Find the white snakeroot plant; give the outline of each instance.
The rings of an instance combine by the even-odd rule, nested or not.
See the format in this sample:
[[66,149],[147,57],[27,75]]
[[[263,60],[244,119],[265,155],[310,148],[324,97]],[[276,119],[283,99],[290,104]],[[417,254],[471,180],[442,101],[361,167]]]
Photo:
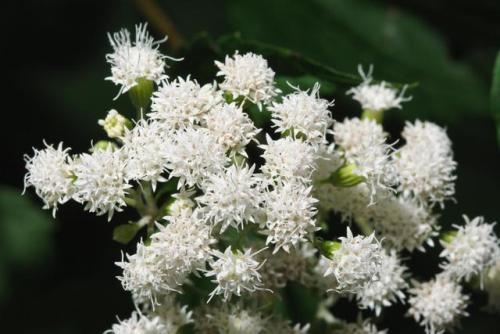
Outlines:
[[331,258],[328,263],[329,265],[324,275],[326,276],[333,275],[338,283],[337,291],[346,292],[355,293],[361,290],[365,284],[369,282],[375,278],[383,261],[383,249],[373,233],[367,237],[360,235],[354,236],[350,228],[347,228],[347,236],[338,238],[341,242],[337,249],[331,254]]
[[266,59],[259,55],[252,53],[248,53],[241,55],[237,51],[232,57],[226,56],[224,63],[217,61],[215,63],[219,70],[216,76],[222,76],[225,80],[219,85],[222,90],[231,94],[235,100],[240,97],[257,105],[261,109],[263,104],[267,104],[280,92],[275,86],[274,80],[275,72],[269,67]]
[[125,198],[129,190],[132,186],[128,183],[126,172],[126,164],[121,150],[114,150],[110,145],[108,148],[101,150],[94,150],[92,154],[84,153],[74,158],[74,162],[72,170],[76,180],[74,182],[75,190],[73,197],[76,201],[85,204],[84,209],[99,215],[108,214],[108,221],[111,219],[115,211],[119,212],[126,205]]
[[281,133],[289,132],[294,137],[305,137],[306,142],[317,143],[322,143],[326,142],[326,134],[331,131],[330,127],[333,121],[331,117],[331,113],[328,108],[334,105],[333,100],[332,102],[319,98],[319,93],[320,87],[318,83],[309,91],[302,91],[296,87],[294,92],[284,97],[281,103],[275,102],[268,108],[273,114],[272,122],[277,131]]
[[441,241],[444,249],[439,256],[446,258],[446,262],[442,266],[445,272],[455,278],[468,280],[475,275],[481,275],[481,279],[484,272],[495,264],[500,258],[500,251],[499,240],[494,233],[494,224],[485,223],[483,217],[476,217],[472,220],[464,215],[465,225],[463,226],[454,225],[457,230],[455,235],[450,236],[450,240]]
[[[127,91],[136,112],[135,118],[110,109],[98,122],[108,139],[95,141],[88,153],[74,154],[61,144],[47,145],[26,158],[25,190],[32,188],[54,215],[59,205],[71,200],[84,204],[85,210],[124,222],[113,229],[113,239],[123,244],[136,243],[116,264],[122,271],[118,278],[124,289],[129,292],[136,307],[129,319],[116,322],[106,334],[157,334],[189,332],[208,334],[299,334],[325,332],[357,334],[386,334],[373,324],[391,328],[384,313],[389,306],[402,307],[430,334],[444,333],[460,321],[470,300],[462,292],[462,284],[480,276],[489,295],[489,308],[499,310],[500,249],[493,228],[479,216],[440,234],[439,217],[444,203],[455,196],[455,163],[451,143],[443,127],[423,120],[407,123],[399,137],[385,132],[382,123],[384,112],[411,100],[399,86],[373,80],[371,68],[366,75],[360,68],[361,84],[346,91],[362,105],[361,116],[352,115],[341,121],[332,119],[332,97],[320,97],[319,83],[301,89],[294,87],[291,93],[283,97],[275,80],[275,74],[264,57],[253,53],[227,55],[224,62],[215,62],[216,77],[201,83],[187,73],[169,80],[165,71],[168,57],[160,52],[160,42],[153,39],[142,24],[137,26],[134,41],[126,29],[109,37],[114,51],[106,56],[112,72],[108,79],[120,87],[119,96]],[[436,246],[432,240],[440,238],[442,246],[442,272],[430,281],[409,286],[413,251]],[[344,298],[361,310],[368,308],[373,317],[351,324],[335,318],[333,305]],[[299,312],[307,324],[296,324],[287,317],[279,317],[285,302],[294,303],[292,313]],[[316,316],[303,311],[302,304],[310,304],[309,296],[320,302]],[[339,232],[344,221],[350,224],[345,236]],[[176,299],[188,302],[191,311],[177,303]]]
[[58,144],[57,148],[51,145],[45,143],[46,148],[41,150],[34,149],[34,155],[31,157],[25,154],[25,159],[27,172],[24,179],[24,185],[25,189],[30,186],[35,188],[36,193],[44,202],[43,209],[52,209],[52,213],[54,217],[57,210],[57,205],[64,203],[71,198],[74,188],[73,182],[72,161],[68,153],[70,149],[64,148],[62,143]]
[[410,307],[407,313],[411,316],[420,324],[425,327],[426,334],[433,334],[442,333],[446,330],[452,328],[457,325],[460,317],[468,315],[466,309],[469,297],[463,294],[461,286],[446,275],[440,275],[430,281],[422,283],[415,283],[415,286],[409,290],[410,296],[408,300]]
[[307,236],[317,230],[315,218],[316,212],[315,204],[318,202],[311,195],[312,188],[299,183],[288,182],[283,185],[277,185],[273,190],[265,192],[263,196],[264,200],[264,209],[266,216],[266,220],[261,233],[267,236],[266,244],[274,244],[274,253],[278,252],[281,248],[288,252],[292,246],[298,246],[298,243],[307,241]]
[[106,54],[106,60],[111,66],[111,76],[105,78],[120,86],[119,95],[126,92],[138,84],[138,79],[143,79],[159,83],[162,79],[166,79],[165,68],[166,66],[165,59],[176,60],[163,54],[158,50],[160,44],[168,39],[166,38],[156,41],[149,34],[147,30],[147,24],[140,24],[136,26],[135,35],[135,41],[131,40],[130,33],[126,28],[112,35],[108,34],[109,40],[114,52]]
[[209,302],[214,296],[222,294],[224,301],[229,300],[232,295],[241,296],[242,293],[254,292],[258,290],[263,290],[259,269],[264,264],[256,260],[255,256],[262,250],[252,253],[252,249],[247,249],[243,252],[239,250],[233,251],[229,245],[224,252],[215,250],[211,253],[213,257],[209,259],[210,269],[204,274],[208,277],[215,277],[212,281],[218,285],[210,294]]
[[204,122],[204,118],[214,107],[223,102],[222,95],[217,89],[216,84],[206,84],[202,86],[195,80],[193,80],[188,76],[186,79],[178,78],[172,81],[163,81],[157,91],[153,93],[150,117],[162,124],[168,129],[181,129],[190,128],[196,125],[200,125]]
[[439,204],[442,208],[445,201],[453,198],[455,191],[455,183],[456,177],[454,173],[457,165],[453,158],[453,153],[451,147],[451,142],[447,135],[445,130],[437,125],[429,122],[422,122],[417,120],[415,123],[407,123],[402,133],[402,137],[406,140],[406,144],[402,146],[395,157],[395,162],[394,164],[399,184],[398,190],[406,197],[414,197],[424,205],[431,204],[429,205]]
[[247,158],[247,154],[245,151],[246,146],[250,143],[261,130],[257,129],[247,114],[244,113],[243,110],[234,103],[228,104],[224,103],[216,106],[206,115],[205,120],[206,126],[221,145],[228,151],[231,156],[240,155]]
[[262,189],[259,178],[254,173],[255,167],[232,165],[220,173],[209,175],[201,186],[204,191],[203,195],[196,198],[196,201],[204,206],[205,214],[206,219],[213,224],[221,223],[221,234],[227,227],[231,226],[237,229],[243,229],[245,222],[255,223],[254,217],[259,209],[260,202],[262,201]]
[[368,73],[364,72],[361,65],[358,66],[358,71],[362,79],[362,83],[356,87],[354,87],[347,91],[347,94],[352,95],[352,98],[360,103],[363,110],[367,110],[377,112],[379,112],[393,108],[401,109],[401,103],[410,101],[412,97],[405,97],[406,86],[399,91],[383,81],[379,83],[373,83],[373,66],[369,67]]

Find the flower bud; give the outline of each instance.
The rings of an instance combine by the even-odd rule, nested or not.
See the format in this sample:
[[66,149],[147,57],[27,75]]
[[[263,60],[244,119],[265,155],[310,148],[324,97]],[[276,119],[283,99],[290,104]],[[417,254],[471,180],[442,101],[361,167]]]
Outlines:
[[366,177],[356,174],[355,172],[358,167],[354,164],[345,164],[336,170],[326,179],[321,181],[321,183],[329,183],[337,187],[341,187],[346,188],[355,186],[366,181]]
[[126,129],[132,129],[132,122],[128,119],[122,115],[118,113],[115,109],[111,109],[104,120],[98,120],[98,124],[102,126],[110,138],[119,138],[123,136]]
[[151,101],[151,98],[153,91],[154,82],[150,80],[142,78],[140,78],[135,82],[138,83],[129,90],[129,95],[132,103],[138,111],[144,111],[149,105]]

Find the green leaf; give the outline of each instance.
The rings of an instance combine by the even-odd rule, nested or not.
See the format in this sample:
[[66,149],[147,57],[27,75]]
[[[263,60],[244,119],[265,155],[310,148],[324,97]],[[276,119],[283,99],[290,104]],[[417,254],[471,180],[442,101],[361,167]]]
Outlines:
[[133,240],[136,235],[144,225],[141,225],[137,223],[131,222],[127,224],[120,225],[114,228],[113,233],[113,240],[123,244],[127,244],[132,240]]
[[496,60],[493,71],[493,75],[491,87],[490,104],[491,111],[496,122],[497,131],[497,135],[498,145],[500,145],[500,50],[497,55]]

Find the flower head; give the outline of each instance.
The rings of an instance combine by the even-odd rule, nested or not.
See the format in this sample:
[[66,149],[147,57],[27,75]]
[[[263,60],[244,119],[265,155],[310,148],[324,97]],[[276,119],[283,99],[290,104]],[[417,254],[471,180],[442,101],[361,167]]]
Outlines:
[[123,136],[126,130],[132,126],[132,122],[122,115],[118,113],[115,109],[111,109],[108,113],[104,120],[98,120],[98,124],[102,126],[109,138],[119,138]]
[[462,293],[462,289],[460,285],[445,275],[441,275],[430,281],[418,284],[409,290],[410,296],[408,301],[410,306],[408,313],[411,316],[420,324],[424,326],[427,334],[434,334],[441,333],[457,324],[460,316],[467,316],[466,308],[469,297]]
[[189,76],[186,79],[178,78],[170,82],[164,81],[156,92],[153,93],[150,117],[165,125],[169,129],[182,129],[202,123],[205,116],[210,110],[223,101],[221,93],[217,89],[216,84],[206,84],[201,87],[196,80],[192,80]]
[[331,117],[331,112],[327,109],[334,103],[323,99],[319,98],[319,91],[320,87],[317,82],[311,91],[302,91],[295,87],[295,92],[284,97],[281,103],[274,102],[269,110],[273,112],[273,117],[272,121],[278,132],[290,131],[294,136],[305,136],[306,141],[314,143],[322,143],[326,142],[326,134],[333,121]]
[[375,279],[383,260],[383,251],[380,244],[373,233],[367,237],[360,235],[354,236],[348,227],[346,237],[340,237],[341,243],[340,248],[334,252],[330,261],[328,270],[325,272],[325,276],[334,275],[338,283],[337,289],[340,291],[351,292],[355,293],[361,290],[365,284]]
[[256,310],[244,308],[239,304],[234,305],[223,303],[222,305],[212,306],[203,306],[199,308],[200,311],[197,315],[195,323],[195,328],[199,333],[216,334],[263,334],[269,320]]
[[61,142],[55,149],[52,145],[45,144],[46,148],[42,150],[38,150],[34,149],[34,155],[31,157],[25,155],[25,159],[27,172],[24,179],[24,183],[25,189],[31,186],[35,188],[36,193],[44,202],[44,209],[48,209],[52,208],[52,212],[55,217],[58,203],[63,203],[70,199],[74,190],[73,183],[74,179],[72,175],[71,159],[68,153],[69,148],[64,148]]
[[229,300],[233,294],[239,296],[244,292],[253,292],[257,290],[263,290],[259,270],[263,263],[259,262],[253,257],[261,251],[252,253],[252,249],[247,249],[243,252],[239,250],[233,251],[229,245],[223,253],[217,250],[212,251],[213,258],[209,259],[209,264],[212,270],[208,270],[205,275],[208,277],[214,276],[213,282],[218,285],[210,294],[210,299],[217,295],[222,294],[225,301]]
[[333,334],[386,334],[388,330],[378,330],[374,324],[368,320],[361,321],[361,318],[358,322],[354,323],[348,323],[343,325],[338,331],[334,331]]
[[229,226],[232,226],[237,229],[243,228],[245,222],[255,222],[254,217],[261,201],[261,193],[260,180],[253,174],[254,167],[232,165],[219,174],[211,174],[203,181],[202,187],[205,193],[195,199],[199,203],[205,205],[206,218],[213,223],[221,223],[221,233]]
[[394,108],[401,109],[401,103],[406,102],[411,100],[411,97],[404,97],[406,87],[399,91],[383,81],[377,84],[372,83],[373,79],[372,74],[374,67],[370,66],[368,73],[364,73],[361,64],[358,68],[358,72],[363,80],[361,84],[348,90],[347,94],[352,96],[353,99],[359,102],[364,110],[378,111],[382,111]]
[[225,149],[209,131],[201,128],[197,129],[191,128],[177,131],[173,136],[170,144],[166,145],[165,154],[168,158],[166,165],[167,169],[170,170],[170,177],[179,177],[179,188],[185,185],[189,187],[200,184],[203,179],[209,175],[222,171],[223,167],[229,161],[225,154]]
[[261,168],[263,173],[269,177],[281,180],[300,180],[305,182],[309,182],[315,165],[316,157],[315,152],[312,146],[300,140],[294,139],[290,137],[281,138],[277,140],[273,140],[267,134],[267,145],[260,146],[265,152],[261,155],[265,160],[265,164]]
[[499,240],[494,231],[494,224],[486,224],[483,217],[477,217],[471,220],[464,214],[465,226],[454,226],[458,229],[456,234],[450,242],[442,242],[444,249],[440,255],[447,260],[442,266],[446,273],[452,275],[452,277],[460,279],[464,278],[468,280],[473,276],[477,274],[481,274],[486,270],[493,266],[500,257],[500,251]]
[[312,187],[308,187],[300,183],[288,182],[278,185],[272,190],[265,193],[263,197],[264,201],[264,208],[267,218],[264,224],[263,234],[267,235],[266,244],[275,244],[275,254],[281,248],[288,252],[291,246],[296,246],[301,242],[305,241],[308,234],[317,230],[315,218],[316,211],[315,204],[318,201],[311,196]]
[[260,110],[263,103],[268,103],[280,91],[274,85],[274,79],[275,73],[268,65],[267,61],[262,56],[251,53],[241,55],[236,52],[232,57],[226,56],[224,63],[217,61],[214,62],[219,69],[217,76],[223,76],[224,80],[220,85],[221,89],[232,94],[233,98],[241,97],[250,101],[258,105]]
[[455,186],[454,182],[456,178],[454,174],[457,164],[453,159],[453,153],[451,147],[451,142],[444,129],[430,122],[422,122],[417,120],[414,124],[407,123],[402,133],[403,138],[406,140],[406,144],[400,149],[395,157],[395,162],[394,164],[399,184],[399,189],[405,197],[413,197],[423,204],[433,204],[438,203],[442,207],[445,200],[452,199],[455,192]]
[[377,274],[375,279],[367,282],[363,285],[362,289],[358,291],[356,297],[361,308],[368,308],[374,310],[377,316],[380,315],[382,308],[389,306],[397,301],[397,300],[404,301],[405,297],[403,290],[407,288],[407,284],[404,278],[406,267],[402,266],[395,252],[394,251],[389,253],[383,252]]
[[90,154],[85,153],[78,156],[75,160],[73,167],[73,172],[76,178],[74,183],[75,191],[73,198],[78,202],[85,203],[85,209],[98,215],[108,214],[108,222],[116,211],[120,212],[125,204],[125,197],[131,185],[129,185],[125,170],[126,164],[121,150],[114,150],[110,145],[108,148],[103,150],[95,150]]
[[106,55],[106,61],[111,64],[111,75],[105,79],[110,80],[121,86],[119,94],[125,93],[137,84],[138,79],[144,79],[157,82],[168,77],[164,73],[165,65],[165,58],[174,59],[160,53],[159,46],[162,42],[166,41],[167,37],[161,40],[155,41],[149,34],[147,30],[147,24],[140,24],[136,26],[135,41],[131,42],[130,32],[124,28],[119,32],[112,35],[108,34],[109,40],[113,48],[113,52]]
[[163,182],[167,180],[162,176],[166,169],[167,156],[165,154],[165,148],[167,140],[167,134],[161,126],[156,122],[140,120],[132,130],[127,130],[122,138],[123,146],[122,150],[126,160],[126,165],[125,169],[128,180],[142,180],[151,182],[154,190],[156,187],[157,182]]
[[167,329],[159,317],[154,317],[150,318],[137,312],[133,312],[130,318],[125,320],[120,321],[116,324],[113,325],[111,329],[106,331],[105,334],[162,334],[167,333]]
[[248,116],[235,103],[227,104],[223,103],[216,106],[207,114],[205,120],[206,126],[217,139],[219,143],[223,145],[228,152],[232,155],[238,154],[246,156],[245,147],[260,131],[255,126]]

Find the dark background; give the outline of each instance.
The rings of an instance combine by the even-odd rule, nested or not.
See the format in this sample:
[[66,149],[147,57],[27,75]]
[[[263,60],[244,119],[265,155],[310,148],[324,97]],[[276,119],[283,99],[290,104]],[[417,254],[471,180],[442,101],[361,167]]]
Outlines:
[[[131,249],[111,241],[113,226],[134,216],[131,212],[118,215],[112,223],[82,211],[80,206],[70,203],[61,207],[54,222],[47,211],[41,212],[41,202],[30,188],[22,198],[24,169],[23,154],[30,153],[33,146],[41,148],[43,139],[52,144],[62,140],[76,152],[87,150],[91,140],[103,139],[105,135],[96,123],[111,107],[126,113],[133,112],[126,97],[112,101],[119,88],[104,79],[110,72],[103,55],[111,50],[105,33],[146,21],[155,22],[151,29],[157,37],[171,29],[156,10],[152,15],[148,5],[155,4],[167,15],[178,33],[161,49],[172,55],[185,55],[186,60],[172,68],[173,73],[192,74],[203,82],[216,72],[211,63],[217,55],[206,40],[190,43],[201,32],[208,32],[212,38],[241,31],[241,38],[286,47],[321,63],[345,72],[355,73],[357,64],[375,64],[375,77],[400,82],[419,82],[419,86],[411,92],[415,100],[405,105],[405,110],[388,112],[385,125],[396,139],[406,120],[420,118],[434,121],[448,128],[458,163],[457,204],[449,203],[440,220],[444,226],[460,222],[462,212],[471,216],[484,215],[489,222],[497,220],[500,212],[500,162],[494,123],[489,104],[489,92],[494,61],[500,45],[500,1],[411,0],[407,1],[302,0],[250,1],[173,1],[33,0],[2,2],[2,83],[1,112],[2,116],[0,182],[0,333],[99,333],[110,327],[116,316],[127,317],[132,309],[131,301],[115,277],[119,272],[113,262],[119,260],[121,251]],[[487,296],[474,291],[470,318],[466,319],[458,333],[498,333],[498,319],[479,310]],[[390,327],[392,333],[422,333],[411,321],[401,317],[402,308],[391,308],[382,322],[382,328]],[[325,94],[338,100],[333,117],[354,116],[358,112],[355,104],[344,96],[345,88],[341,85],[330,85]],[[439,248],[416,256],[410,264],[418,277],[430,277],[437,267],[436,259]],[[309,82],[303,73],[289,71],[284,78],[296,82]],[[352,306],[342,304],[338,314],[353,319]],[[300,311],[291,306],[291,314],[300,321]],[[270,64],[288,70],[270,56]]]

